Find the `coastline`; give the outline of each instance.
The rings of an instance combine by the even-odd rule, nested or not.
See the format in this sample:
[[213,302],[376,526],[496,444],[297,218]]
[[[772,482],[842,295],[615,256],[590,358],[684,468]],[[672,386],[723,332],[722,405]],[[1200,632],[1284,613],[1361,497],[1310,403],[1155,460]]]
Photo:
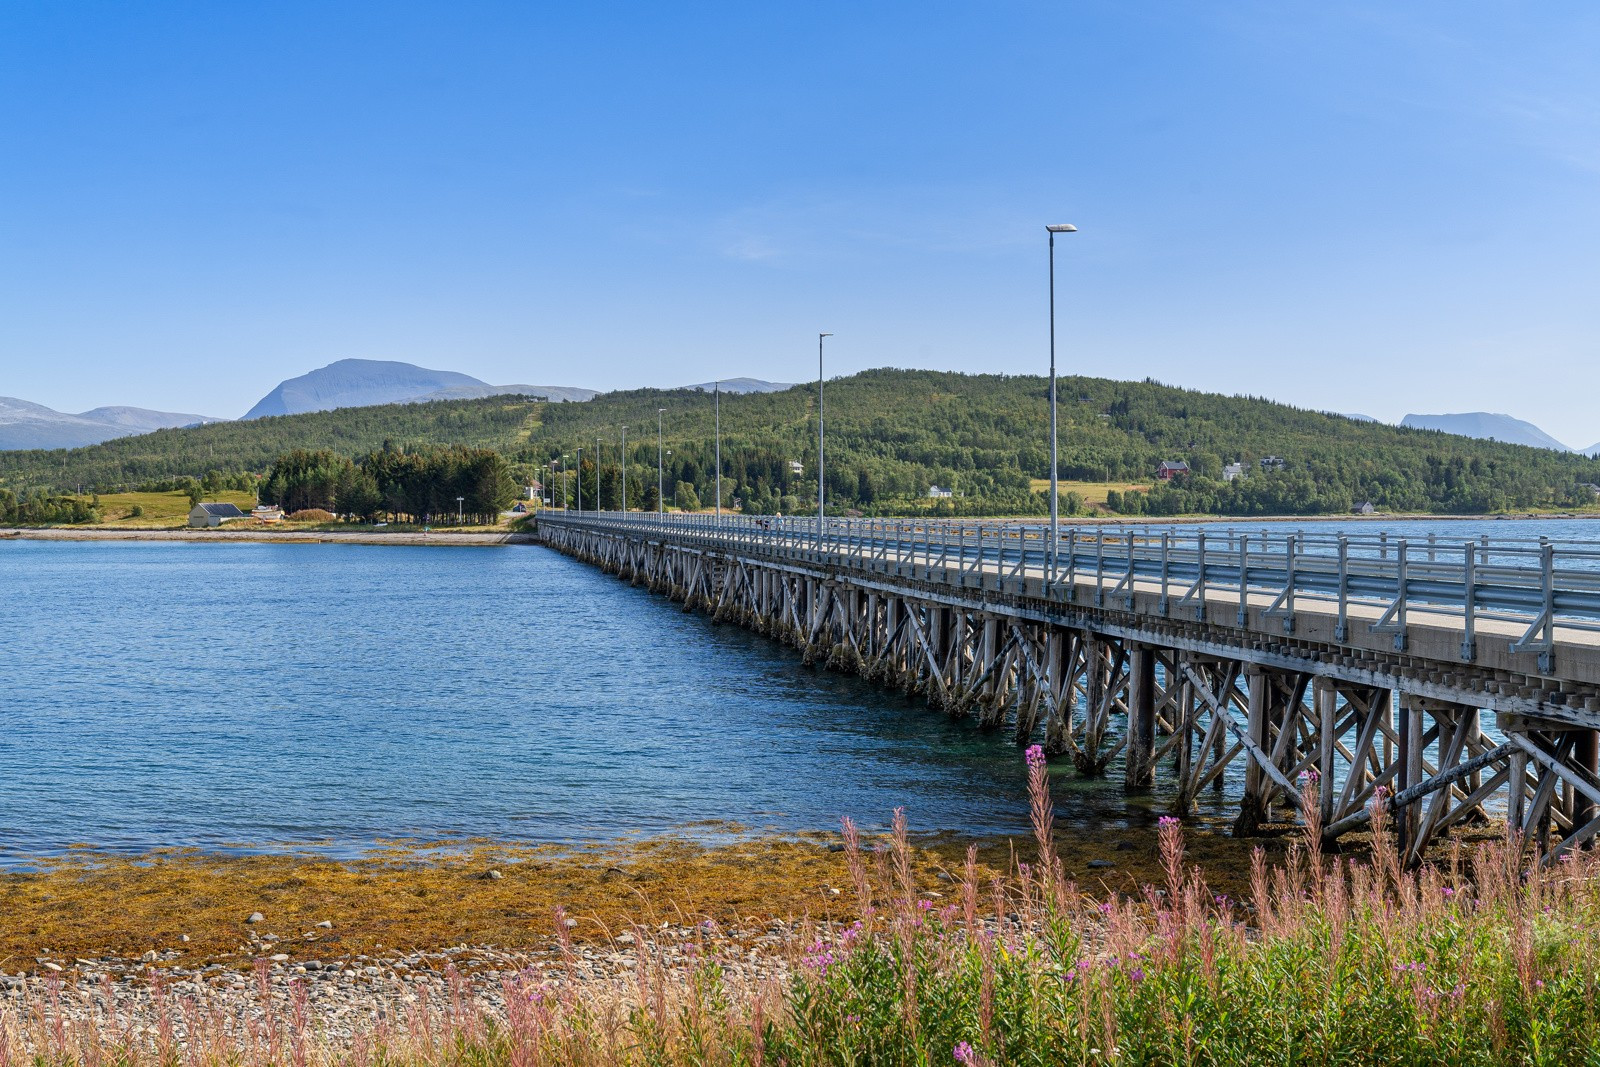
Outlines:
[[450,532],[403,532],[383,533],[372,531],[241,531],[193,529],[106,529],[64,527],[0,528],[0,540],[193,542],[200,543],[321,543],[394,545],[490,546],[537,543],[537,537],[528,533],[499,531],[478,533]]

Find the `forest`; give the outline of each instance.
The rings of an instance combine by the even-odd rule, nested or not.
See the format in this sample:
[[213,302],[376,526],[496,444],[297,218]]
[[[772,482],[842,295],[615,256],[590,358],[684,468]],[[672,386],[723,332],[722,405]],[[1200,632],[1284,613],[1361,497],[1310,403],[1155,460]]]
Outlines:
[[354,460],[329,450],[293,450],[277,460],[261,481],[258,492],[263,503],[279,505],[286,513],[317,509],[369,521],[379,517],[419,523],[456,518],[470,524],[492,524],[516,498],[518,487],[503,456],[491,449],[462,447],[407,450],[390,445]]
[[[1343,513],[1364,502],[1394,512],[1477,514],[1521,509],[1593,506],[1600,459],[1367,422],[1244,396],[1225,396],[1145,382],[1066,376],[1060,380],[1060,473],[1066,481],[1152,484],[1157,463],[1182,460],[1192,472],[1144,491],[1110,492],[1107,507],[1123,514],[1317,515]],[[118,490],[154,480],[272,474],[290,454],[325,452],[380,481],[373,455],[418,455],[447,446],[490,450],[502,458],[513,486],[551,478],[575,505],[580,483],[585,507],[619,505],[625,476],[629,507],[656,507],[659,412],[661,485],[669,506],[712,506],[716,492],[713,395],[701,391],[644,389],[609,393],[585,403],[545,403],[509,397],[350,409],[164,431],[73,450],[0,453],[0,484],[15,491]],[[1034,486],[1049,474],[1047,381],[1039,377],[881,369],[825,383],[825,478],[830,511],[977,515],[1040,514],[1048,501]],[[721,396],[723,506],[758,513],[809,511],[816,496],[816,385],[772,393]],[[415,514],[439,502],[359,480],[346,491],[383,497],[378,510]],[[1240,464],[1245,477],[1224,481],[1224,466]],[[951,490],[950,498],[930,500],[933,485]]]

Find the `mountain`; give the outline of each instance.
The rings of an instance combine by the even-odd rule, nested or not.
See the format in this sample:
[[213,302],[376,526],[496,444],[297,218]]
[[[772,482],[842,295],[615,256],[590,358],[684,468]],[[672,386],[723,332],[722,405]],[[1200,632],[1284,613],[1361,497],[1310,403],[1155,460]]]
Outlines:
[[[746,377],[721,380],[720,385],[720,392],[738,395],[758,393],[780,392],[794,387],[793,383],[777,383]],[[719,383],[707,382],[684,387],[690,389],[708,392],[712,392]]]
[[1581,450],[1582,454],[1586,455],[1592,458],[1600,458],[1600,441],[1594,444],[1585,449]]
[[296,414],[347,407],[358,407],[411,401],[439,390],[455,387],[488,387],[486,383],[465,374],[432,370],[401,362],[358,359],[344,359],[280,383],[242,417],[247,420],[268,416]]
[[[1106,502],[1121,513],[1258,515],[1342,514],[1363,500],[1391,512],[1485,513],[1540,507],[1576,507],[1574,485],[1600,482],[1600,461],[1568,452],[1362,422],[1256,399],[1182,390],[1153,383],[1070,377],[1063,379],[1060,472],[1070,482],[1151,484],[1160,461],[1185,460],[1195,472],[1192,479]],[[703,501],[713,492],[716,469],[712,395],[701,389],[613,391],[585,403],[529,403],[512,396],[348,408],[123,437],[68,453],[0,451],[0,484],[11,489],[82,484],[102,491],[208,472],[263,472],[290,449],[328,449],[352,459],[390,443],[409,448],[463,445],[498,449],[521,476],[582,447],[586,464],[597,449],[614,471],[621,426],[629,426],[630,502],[655,487],[657,455],[665,456],[667,484],[690,483]],[[927,497],[929,485],[954,485],[963,495],[947,506],[967,514],[1038,514],[1049,469],[1047,383],[1039,377],[880,369],[832,380],[827,385],[830,497],[837,507],[880,513],[916,513],[935,506]],[[814,393],[801,386],[780,392],[729,394],[720,399],[723,489],[755,510],[793,513],[815,488],[805,475],[815,451]],[[1258,473],[1232,483],[1221,480],[1223,465],[1238,457]],[[593,502],[593,466],[586,468],[585,500]],[[655,432],[660,410],[664,450],[658,453]],[[1271,456],[1284,464],[1260,469],[1259,460]]]
[[1517,444],[1566,452],[1572,450],[1531,423],[1503,414],[1480,412],[1431,415],[1407,414],[1400,423],[1401,427],[1435,430],[1466,437]]
[[1336,413],[1354,421],[1374,423],[1380,421],[1374,417],[1358,413]]
[[428,369],[404,362],[357,359],[344,359],[280,383],[249,411],[243,419],[398,403],[415,403],[452,399],[476,399],[508,394],[544,396],[553,401],[590,400],[596,392],[576,387],[518,385],[494,386],[466,374]]
[[147,433],[157,429],[193,426],[224,420],[193,414],[164,412],[123,406],[97,408],[77,414],[59,412],[44,406],[14,398],[0,397],[0,450],[75,448],[94,444],[119,437]]
[[415,398],[415,402],[422,402],[451,399],[473,399],[504,395],[522,395],[536,397],[543,397],[552,402],[578,402],[587,401],[598,395],[596,390],[574,387],[540,386],[524,384],[514,384],[499,386],[459,386],[443,389]]

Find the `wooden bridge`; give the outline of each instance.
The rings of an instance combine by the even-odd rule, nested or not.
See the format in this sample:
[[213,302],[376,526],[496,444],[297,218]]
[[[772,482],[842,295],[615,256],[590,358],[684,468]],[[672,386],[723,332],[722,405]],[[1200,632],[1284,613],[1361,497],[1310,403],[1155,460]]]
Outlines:
[[1547,861],[1600,831],[1600,544],[1480,539],[1459,542],[1348,535],[1092,527],[1069,528],[1055,544],[1040,525],[888,520],[815,520],[543,511],[538,518],[543,543],[709,614],[792,644],[810,661],[926,696],[931,705],[1071,760],[1082,775],[1121,774],[1132,789],[1170,777],[1181,807],[1242,773],[1238,834],[1295,811],[1305,775],[1316,775],[1320,822],[1330,840],[1367,824],[1375,797],[1385,797],[1411,862],[1453,825],[1499,817]]

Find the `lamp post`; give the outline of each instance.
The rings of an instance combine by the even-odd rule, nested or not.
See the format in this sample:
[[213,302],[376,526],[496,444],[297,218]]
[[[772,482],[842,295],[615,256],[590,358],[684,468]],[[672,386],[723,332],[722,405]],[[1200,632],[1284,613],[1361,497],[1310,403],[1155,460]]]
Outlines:
[[583,510],[582,505],[581,460],[582,449],[581,445],[576,448],[577,468],[576,502],[577,506],[577,510],[580,516]]
[[715,508],[715,516],[720,519],[721,512],[721,486],[722,466],[720,458],[720,381],[714,383],[714,407],[716,480],[715,491],[716,495]]
[[658,407],[658,515],[664,514],[663,480],[664,466],[662,428],[662,415],[665,409]]
[[832,333],[819,333],[818,338],[819,369],[818,388],[818,462],[817,466],[818,488],[817,498],[818,502],[817,537],[819,546],[823,535],[825,509],[824,475],[824,437],[823,340]]
[[563,511],[568,511],[568,495],[569,471],[567,461],[570,454],[563,453],[561,459],[563,481]]
[[626,498],[626,428],[625,424],[621,429],[620,462],[620,499],[622,516],[625,520],[627,511]]
[[463,509],[464,503],[464,497],[458,495],[457,499],[458,505],[458,526],[463,525],[464,523],[464,513]]
[[598,518],[602,504],[601,489],[601,470],[600,466],[602,453],[600,448],[601,438],[597,435],[595,453],[596,478],[595,499],[595,511]]
[[1049,573],[1046,578],[1047,586],[1055,581],[1058,570],[1057,559],[1059,535],[1059,523],[1057,390],[1055,336],[1054,247],[1056,234],[1076,232],[1076,227],[1069,224],[1047,225],[1049,249],[1049,301],[1050,369],[1049,397],[1050,417],[1050,546],[1048,556]]

